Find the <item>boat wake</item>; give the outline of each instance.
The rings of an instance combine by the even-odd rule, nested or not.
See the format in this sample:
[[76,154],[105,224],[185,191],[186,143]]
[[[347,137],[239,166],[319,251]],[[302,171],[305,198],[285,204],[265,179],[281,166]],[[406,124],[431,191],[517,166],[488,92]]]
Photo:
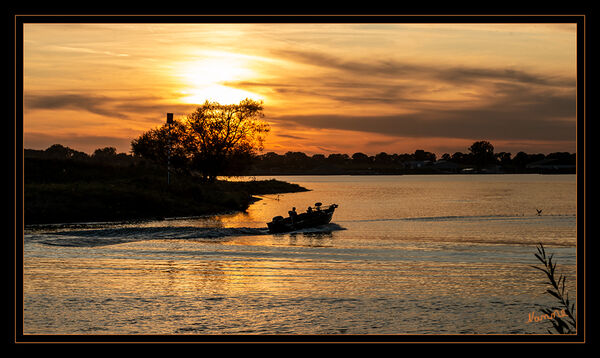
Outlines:
[[[233,237],[246,236],[270,235],[267,228],[260,228],[242,227],[234,228],[212,227],[127,227],[71,230],[52,232],[26,234],[24,239],[30,242],[56,246],[79,247],[94,247],[149,240],[207,240],[216,241]],[[332,223],[318,227],[299,230],[290,233],[310,234],[325,233],[345,229],[338,225]]]

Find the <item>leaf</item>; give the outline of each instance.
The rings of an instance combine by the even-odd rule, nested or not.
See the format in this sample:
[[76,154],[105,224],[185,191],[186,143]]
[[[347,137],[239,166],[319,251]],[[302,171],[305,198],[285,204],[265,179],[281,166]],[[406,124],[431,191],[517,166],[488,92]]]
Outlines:
[[540,261],[545,264],[546,262],[545,260],[541,258],[538,254],[534,254],[538,259]]
[[549,290],[548,288],[546,292],[550,294],[560,300],[561,298],[559,294],[555,292],[550,289]]
[[542,243],[539,243],[538,252],[540,252],[541,256],[542,254],[545,259],[545,251]]
[[557,317],[559,316],[555,317],[555,320],[560,326],[568,328],[568,326],[566,322],[559,317]]
[[546,272],[544,269],[536,266],[530,265],[530,267],[537,269],[543,272]]

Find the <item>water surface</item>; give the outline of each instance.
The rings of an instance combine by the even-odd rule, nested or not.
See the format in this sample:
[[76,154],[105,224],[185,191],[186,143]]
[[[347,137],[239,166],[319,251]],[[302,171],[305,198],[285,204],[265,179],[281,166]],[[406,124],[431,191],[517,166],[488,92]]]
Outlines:
[[[528,322],[528,314],[555,301],[544,293],[543,274],[529,266],[537,263],[533,255],[537,242],[542,242],[558,261],[558,270],[566,275],[570,299],[576,299],[576,179],[574,175],[470,175],[412,176],[314,176],[276,177],[312,189],[307,192],[263,196],[247,212],[196,218],[174,218],[161,221],[59,225],[27,228],[24,243],[24,333],[29,334],[463,334],[523,334],[546,333],[550,323]],[[330,225],[286,234],[268,234],[265,223],[275,216],[285,214],[294,205],[300,212],[316,202],[339,204]]]

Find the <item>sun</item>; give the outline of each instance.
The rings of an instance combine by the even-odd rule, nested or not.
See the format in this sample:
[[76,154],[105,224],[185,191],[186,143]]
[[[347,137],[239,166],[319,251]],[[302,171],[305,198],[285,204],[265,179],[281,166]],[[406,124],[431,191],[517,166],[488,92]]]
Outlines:
[[179,70],[177,76],[182,82],[183,89],[180,91],[182,95],[180,101],[189,104],[200,104],[205,102],[206,100],[218,102],[222,104],[231,104],[238,103],[247,97],[258,101],[263,99],[260,95],[241,89],[232,87],[228,84],[256,77],[255,72],[250,68],[248,59],[244,56],[225,52],[212,52],[203,55],[200,59],[194,60],[177,66]]
[[217,84],[212,84],[210,85],[202,86],[198,88],[187,89],[181,92],[184,96],[180,98],[181,101],[188,104],[202,104],[207,100],[213,102],[217,102],[221,104],[235,104],[247,98],[258,100],[262,100],[263,98],[255,93],[226,86]]

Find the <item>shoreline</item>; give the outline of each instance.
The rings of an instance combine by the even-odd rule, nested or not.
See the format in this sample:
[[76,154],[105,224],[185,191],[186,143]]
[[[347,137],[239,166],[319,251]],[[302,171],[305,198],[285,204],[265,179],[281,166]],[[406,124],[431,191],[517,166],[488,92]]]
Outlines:
[[[106,183],[64,184],[25,184],[24,227],[48,225],[80,225],[86,223],[90,225],[109,222],[122,222],[164,220],[185,217],[198,217],[220,215],[245,211],[252,204],[263,199],[254,196],[258,195],[279,194],[310,191],[296,184],[271,179],[270,180],[234,182],[219,181],[215,183],[199,183],[182,191],[175,190],[159,190],[135,188],[122,184],[118,187]],[[83,196],[88,200],[82,200]]]
[[203,182],[193,175],[179,172],[172,172],[168,184],[165,168],[145,164],[133,165],[128,163],[102,162],[27,158],[25,162],[23,196],[23,226],[43,224],[63,224],[87,222],[117,222],[121,221],[162,219],[172,217],[216,215],[231,212],[244,212],[252,203],[261,200],[253,195],[278,194],[309,191],[299,185],[273,179],[269,180],[230,181],[220,180],[213,182]]

